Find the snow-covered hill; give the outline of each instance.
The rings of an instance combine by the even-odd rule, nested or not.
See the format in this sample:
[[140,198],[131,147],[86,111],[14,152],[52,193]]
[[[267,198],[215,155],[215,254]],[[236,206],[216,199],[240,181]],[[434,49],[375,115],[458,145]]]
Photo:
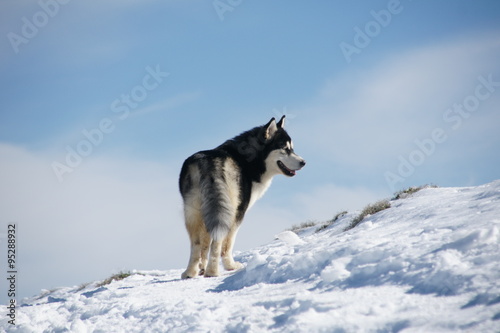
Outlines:
[[1,310],[1,328],[14,332],[461,332],[500,332],[500,180],[483,186],[462,188],[426,188],[404,199],[390,201],[392,207],[367,217],[354,229],[344,231],[357,214],[347,214],[319,233],[316,226],[299,232],[300,237],[285,231],[272,243],[238,255],[247,268],[218,278],[179,280],[182,270],[137,272],[123,280],[100,286],[96,283],[85,286],[59,289],[28,300],[18,309],[15,328],[7,323],[5,305]]

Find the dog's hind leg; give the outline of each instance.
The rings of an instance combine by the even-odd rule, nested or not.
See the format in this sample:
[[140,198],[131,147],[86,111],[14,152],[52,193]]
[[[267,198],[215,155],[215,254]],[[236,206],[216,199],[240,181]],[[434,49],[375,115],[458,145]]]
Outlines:
[[210,248],[210,255],[208,261],[207,267],[204,276],[207,277],[214,277],[219,276],[219,259],[221,255],[222,241],[220,240],[212,239],[212,242]]
[[240,263],[233,260],[233,250],[235,238],[238,230],[239,226],[235,224],[232,227],[223,242],[221,255],[224,268],[227,270],[236,270],[241,268],[244,266]]
[[199,239],[192,239],[191,242],[191,250],[189,262],[186,271],[182,273],[181,278],[183,279],[192,278],[198,275],[199,271],[201,245]]
[[210,248],[211,240],[210,235],[204,229],[201,235],[201,259],[199,265],[199,275],[204,275],[206,270],[208,257],[208,253]]
[[200,266],[201,262],[202,248],[202,233],[204,232],[208,235],[205,229],[205,227],[200,214],[198,210],[189,207],[185,207],[186,228],[188,232],[190,240],[191,246],[191,251],[187,269],[181,276],[183,280],[184,279],[196,277],[199,273]]

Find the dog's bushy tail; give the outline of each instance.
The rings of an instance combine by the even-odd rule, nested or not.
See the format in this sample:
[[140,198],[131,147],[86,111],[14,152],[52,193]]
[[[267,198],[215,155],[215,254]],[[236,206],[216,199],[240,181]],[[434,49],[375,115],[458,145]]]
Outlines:
[[214,241],[220,241],[224,239],[229,232],[232,224],[234,223],[235,215],[234,209],[229,194],[223,169],[215,167],[216,161],[202,160],[200,164],[205,164],[200,166],[200,169],[210,171],[202,173],[200,179],[201,201],[201,213],[208,232]]
[[[201,200],[193,203],[201,206],[195,207],[201,210],[202,219],[208,232],[213,240],[220,241],[224,239],[229,232],[236,219],[236,210],[235,203],[231,202],[229,186],[226,177],[231,177],[225,174],[226,167],[224,158],[217,156],[211,156],[206,152],[199,152],[186,160],[181,171],[179,186],[185,204],[193,197],[197,197]],[[199,196],[194,193],[200,191]]]
[[201,178],[200,181],[201,196],[202,200],[201,207],[202,214],[206,228],[213,240],[220,241],[224,239],[229,232],[234,219],[235,218],[230,199],[228,195],[227,186],[223,177],[211,174]]

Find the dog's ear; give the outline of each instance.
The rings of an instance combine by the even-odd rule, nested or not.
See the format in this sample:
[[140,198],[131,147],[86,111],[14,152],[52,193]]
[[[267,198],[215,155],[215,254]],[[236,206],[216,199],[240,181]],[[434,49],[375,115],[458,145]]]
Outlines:
[[287,116],[283,115],[279,122],[277,123],[277,127],[280,128],[284,128],[285,124],[285,117]]
[[266,140],[268,140],[272,138],[277,131],[278,130],[278,126],[277,125],[274,116],[264,127],[264,136]]

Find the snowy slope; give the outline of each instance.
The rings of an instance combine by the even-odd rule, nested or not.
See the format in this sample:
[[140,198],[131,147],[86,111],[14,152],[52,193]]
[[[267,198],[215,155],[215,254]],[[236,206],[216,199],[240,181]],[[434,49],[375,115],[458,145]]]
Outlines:
[[247,266],[243,270],[217,278],[180,280],[181,270],[139,272],[123,280],[99,287],[95,283],[84,287],[63,288],[23,302],[17,313],[17,326],[11,327],[6,323],[6,306],[1,307],[2,328],[10,332],[283,332],[500,332],[500,180],[483,186],[463,188],[430,188],[422,190],[405,199],[391,201],[391,208],[367,217],[354,229],[343,232],[357,214],[348,214],[320,233],[313,227],[299,233],[300,238],[289,232],[284,232],[272,243],[236,256]]

